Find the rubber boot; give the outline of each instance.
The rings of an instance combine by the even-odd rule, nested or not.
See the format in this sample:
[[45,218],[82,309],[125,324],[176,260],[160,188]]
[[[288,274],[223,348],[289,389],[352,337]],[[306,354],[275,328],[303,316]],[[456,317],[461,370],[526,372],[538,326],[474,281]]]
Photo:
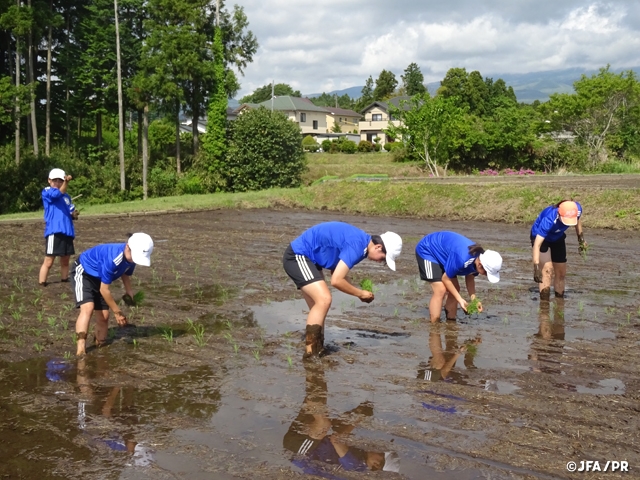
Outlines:
[[555,296],[555,298],[565,298],[564,293],[565,292],[560,293],[558,292],[554,292]]
[[305,342],[306,348],[305,352],[303,355],[303,359],[318,358],[319,354],[318,346],[320,345],[322,332],[322,325],[307,325],[306,328]]

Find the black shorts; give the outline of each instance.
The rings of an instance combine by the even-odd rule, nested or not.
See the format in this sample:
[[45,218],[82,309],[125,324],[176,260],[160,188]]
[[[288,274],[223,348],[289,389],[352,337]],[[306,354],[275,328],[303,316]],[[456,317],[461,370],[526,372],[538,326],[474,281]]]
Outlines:
[[[566,237],[566,234],[563,234],[562,238],[558,239],[557,241],[551,242],[544,240],[541,245],[540,250],[541,253],[546,253],[550,248],[551,252],[551,259],[553,263],[567,263],[566,250],[566,245],[565,241]],[[536,236],[530,234],[531,244],[533,248]]]
[[441,282],[444,271],[443,265],[421,258],[417,252],[416,257],[418,264],[421,279],[430,283],[435,282]]
[[68,256],[75,254],[74,243],[74,238],[60,233],[56,233],[45,237],[45,255],[54,257],[59,256],[61,257]]
[[324,281],[324,276],[322,272],[322,267],[314,263],[307,257],[303,255],[299,255],[295,254],[290,244],[285,251],[283,257],[283,266],[285,271],[294,282],[298,289],[306,285],[319,281]]
[[72,282],[71,282],[76,302],[77,309],[83,304],[90,303],[94,303],[94,310],[109,310],[109,307],[105,300],[100,293],[101,280],[99,278],[86,274],[82,265],[76,260],[71,271]]

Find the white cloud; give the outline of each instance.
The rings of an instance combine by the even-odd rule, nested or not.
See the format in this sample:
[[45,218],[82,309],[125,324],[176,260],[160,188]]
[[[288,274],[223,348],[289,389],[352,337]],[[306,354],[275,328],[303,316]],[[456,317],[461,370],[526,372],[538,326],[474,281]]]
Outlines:
[[247,67],[240,94],[245,94],[271,81],[288,83],[305,93],[328,91],[363,84],[370,74],[375,79],[382,69],[392,70],[398,78],[409,63],[416,62],[421,68],[427,81],[439,81],[450,67],[464,67],[468,70],[478,70],[484,75],[504,73],[521,73],[574,67],[591,69],[611,64],[613,68],[640,66],[640,9],[621,0],[607,3],[566,0],[560,3],[555,0],[455,0],[448,2],[416,0],[398,0],[394,3],[380,0],[325,0],[321,2],[276,0],[271,2],[247,0],[244,5],[250,24],[260,43],[260,48],[253,63]]

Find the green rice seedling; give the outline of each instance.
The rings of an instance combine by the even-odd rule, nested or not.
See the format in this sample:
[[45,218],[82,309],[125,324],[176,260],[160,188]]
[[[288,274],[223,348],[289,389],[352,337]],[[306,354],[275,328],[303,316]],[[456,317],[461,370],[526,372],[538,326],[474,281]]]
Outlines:
[[510,322],[508,316],[504,316],[502,320],[504,325],[508,325]]
[[18,310],[14,310],[13,312],[12,310],[11,316],[14,320],[19,321],[20,321],[22,317],[22,313]]
[[228,332],[223,335],[230,343],[233,343],[233,338],[231,333]]
[[467,314],[472,315],[470,314],[479,313],[479,309],[478,305],[481,301],[476,297],[467,304]]
[[364,278],[360,283],[360,289],[365,290],[373,293],[374,286],[372,280],[368,278]]
[[109,340],[113,340],[114,339],[116,334],[116,330],[114,329],[109,329],[108,331],[108,335],[107,335]]
[[254,350],[253,353],[255,359],[259,362],[260,360],[260,351],[258,350]]
[[14,278],[14,282],[13,283],[16,289],[21,293],[23,293],[24,289],[23,285],[22,287],[22,282],[19,282],[18,278]]
[[36,317],[39,323],[42,323],[44,316],[42,311],[38,311],[36,314]]
[[194,273],[196,277],[197,277],[199,273],[200,265],[198,264],[197,263],[194,269]]
[[193,330],[194,337],[196,344],[200,347],[202,347],[206,344],[206,340],[204,339],[205,327],[200,324],[196,324],[198,325],[194,325],[194,332]]
[[173,331],[171,327],[163,327],[165,328],[161,328],[161,337],[167,341],[167,342],[172,343],[173,341]]
[[474,343],[469,343],[467,344],[466,345],[466,352],[474,356],[477,354],[477,345]]
[[144,291],[140,290],[139,291],[135,293],[133,297],[134,305],[139,306],[137,305],[141,305],[145,298],[145,294]]
[[234,354],[238,354],[239,348],[239,347],[237,343],[233,343],[233,346]]
[[61,299],[64,300],[68,298],[68,294],[65,292],[63,292],[60,296]]
[[399,313],[399,311],[397,307],[394,309],[394,313],[393,315],[394,317],[398,317]]
[[65,351],[63,356],[65,360],[70,360],[72,357],[72,353],[69,351]]
[[230,320],[228,318],[225,322],[225,325],[228,330],[232,330],[233,328],[233,326]]
[[132,343],[135,349],[136,348],[137,348],[139,343],[137,339],[135,337],[132,341]]
[[578,309],[581,314],[584,310],[584,303],[583,301],[579,301],[578,304]]
[[16,338],[14,341],[15,345],[19,347],[24,347],[25,342],[24,339],[20,338]]
[[0,304],[0,317],[4,312],[4,305],[2,304]]
[[50,328],[55,328],[57,324],[57,318],[55,317],[48,317],[47,322]]
[[38,343],[34,343],[34,349],[39,353],[40,353],[44,350],[44,346],[43,346]]
[[287,355],[287,360],[289,368],[292,368],[293,366],[293,361],[291,356],[289,355]]
[[137,277],[135,281],[136,281],[136,285],[139,287],[141,285],[142,281],[142,279],[138,277]]
[[195,324],[192,319],[188,318],[186,320],[188,331],[193,331],[195,327]]

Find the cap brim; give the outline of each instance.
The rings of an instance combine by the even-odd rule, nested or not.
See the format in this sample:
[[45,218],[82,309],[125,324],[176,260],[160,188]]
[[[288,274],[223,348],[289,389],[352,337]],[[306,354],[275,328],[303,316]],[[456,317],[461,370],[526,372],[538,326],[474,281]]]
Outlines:
[[135,252],[132,250],[131,254],[133,262],[137,265],[146,266],[150,266],[150,256],[147,256],[140,252]]
[[391,258],[388,254],[386,257],[386,262],[388,266],[392,271],[396,271],[396,268],[395,259]]
[[500,279],[500,277],[499,272],[495,274],[489,273],[487,270],[487,277],[491,284],[492,283],[498,283]]
[[569,226],[573,226],[577,225],[577,217],[560,217],[561,220],[564,225]]

